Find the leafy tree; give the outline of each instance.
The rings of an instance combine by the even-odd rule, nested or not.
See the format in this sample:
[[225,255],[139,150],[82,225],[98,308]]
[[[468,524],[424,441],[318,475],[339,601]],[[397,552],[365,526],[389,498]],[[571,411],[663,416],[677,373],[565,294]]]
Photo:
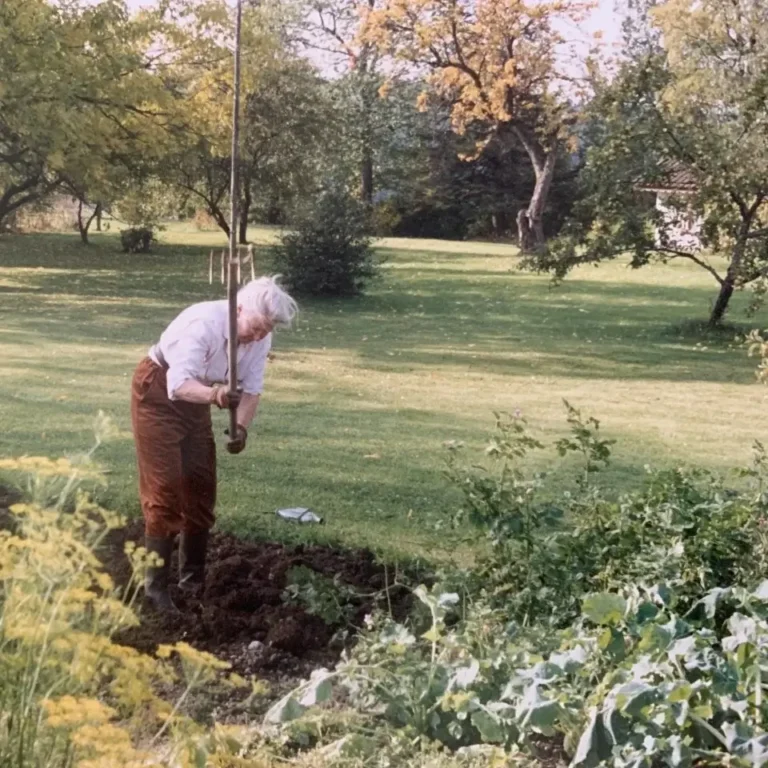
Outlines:
[[0,5],[0,71],[4,74],[0,88],[0,224],[21,206],[35,202],[64,183],[80,200],[97,199],[102,190],[112,184],[117,170],[140,149],[144,155],[153,153],[167,127],[167,92],[158,74],[151,43],[160,29],[163,12],[144,12],[131,16],[122,0],[109,0],[94,5],[76,0],[55,4],[39,0],[7,0]]
[[282,244],[275,251],[275,267],[285,278],[292,290],[299,294],[322,296],[349,296],[361,293],[368,281],[376,275],[376,260],[367,235],[367,217],[364,205],[342,189],[332,188],[319,195],[308,209],[298,216],[293,230],[282,237]]
[[390,0],[386,7],[369,13],[366,36],[381,50],[426,72],[428,82],[438,94],[451,101],[453,126],[458,133],[476,132],[479,146],[493,138],[508,144],[516,142],[524,148],[534,172],[535,182],[527,206],[516,213],[520,245],[526,251],[541,249],[544,243],[544,213],[560,146],[568,136],[572,116],[570,106],[558,84],[566,76],[559,65],[558,52],[566,41],[556,29],[558,23],[581,20],[585,6],[572,0],[556,0],[533,3],[487,0],[478,4],[451,0]]
[[382,107],[379,91],[384,79],[380,71],[380,56],[376,47],[361,34],[365,16],[377,7],[377,0],[366,0],[361,4],[355,0],[309,0],[306,10],[304,46],[324,55],[333,66],[340,67],[344,72],[337,95],[342,97],[346,119],[343,124],[346,138],[350,141],[352,152],[359,169],[361,199],[368,205],[372,205],[375,186],[375,171],[377,151],[380,146]]
[[[242,95],[240,160],[241,196],[239,203],[239,240],[246,243],[248,218],[254,205],[263,209],[291,197],[314,173],[313,162],[316,149],[322,146],[333,117],[324,86],[311,65],[293,54],[282,33],[286,25],[280,10],[268,7],[247,8],[243,17]],[[186,60],[178,66],[176,74],[181,95],[178,106],[188,127],[185,136],[171,152],[165,163],[164,178],[200,200],[221,229],[229,236],[230,224],[226,211],[230,193],[231,145],[232,59],[227,46],[231,31],[225,7],[224,12],[213,22],[218,34],[210,36],[206,14],[196,19],[193,34],[201,50],[198,62]]]
[[56,152],[62,139],[57,123],[60,115],[59,84],[53,81],[60,71],[62,55],[56,50],[57,33],[62,22],[60,11],[39,0],[11,0],[0,5],[0,71],[3,75],[0,91],[0,226],[17,208],[37,201],[57,186],[59,179],[49,168],[48,161]]
[[[91,225],[95,222],[99,222],[106,206],[120,197],[131,182],[130,171],[128,165],[124,165],[114,157],[110,157],[111,152],[107,151],[100,156],[91,156],[78,152],[68,153],[59,176],[62,188],[79,202],[76,222],[83,245],[88,245]],[[105,132],[105,138],[111,131]],[[126,164],[131,162],[126,158]]]
[[240,243],[246,242],[249,214],[254,200],[269,200],[286,206],[301,194],[318,172],[317,155],[333,138],[329,130],[336,122],[325,84],[306,61],[288,56],[272,61],[260,71],[245,99],[242,128],[241,169],[242,198],[240,208]]
[[[416,109],[415,102],[422,85],[402,79],[390,82],[386,95],[386,120],[382,121],[377,157],[377,175],[380,188],[375,197],[373,223],[377,234],[461,239],[467,237],[507,237],[514,232],[516,225],[514,211],[527,204],[534,181],[534,174],[523,148],[494,136],[487,141],[479,153],[475,149],[475,141],[485,137],[470,128],[462,137],[451,129],[451,104],[433,97],[423,110]],[[545,214],[545,235],[549,237],[557,232],[572,202],[575,172],[569,155],[562,151],[559,156]]]
[[[758,0],[733,3],[728,0],[672,0],[651,10],[645,34],[629,39],[631,58],[622,65],[613,81],[603,84],[593,105],[595,146],[590,150],[583,180],[585,197],[565,236],[549,254],[531,260],[533,265],[562,276],[577,263],[599,262],[629,252],[636,268],[656,260],[687,259],[708,272],[720,287],[709,318],[712,326],[721,323],[734,290],[752,284],[763,293],[768,272],[768,82],[768,6]],[[701,248],[676,236],[680,218],[655,209],[637,189],[669,185],[670,175],[684,174],[691,189],[675,201],[682,214],[701,223]],[[708,258],[708,252],[727,256],[724,270]]]

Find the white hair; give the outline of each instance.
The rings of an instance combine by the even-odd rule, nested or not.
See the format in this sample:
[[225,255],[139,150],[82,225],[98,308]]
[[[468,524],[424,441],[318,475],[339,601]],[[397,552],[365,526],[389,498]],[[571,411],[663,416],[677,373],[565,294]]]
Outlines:
[[267,319],[277,327],[290,327],[294,318],[298,312],[298,306],[296,302],[280,285],[278,281],[280,276],[262,277],[251,281],[241,288],[238,293],[238,303],[246,313],[259,315]]

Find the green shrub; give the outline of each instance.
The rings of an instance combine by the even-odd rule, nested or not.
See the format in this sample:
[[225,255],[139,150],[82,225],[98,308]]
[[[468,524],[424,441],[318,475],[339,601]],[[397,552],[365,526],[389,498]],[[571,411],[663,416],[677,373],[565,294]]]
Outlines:
[[751,480],[752,488],[729,488],[719,476],[699,468],[650,471],[642,489],[619,495],[602,490],[595,482],[596,473],[609,462],[612,441],[601,438],[598,423],[567,404],[571,435],[554,443],[559,454],[577,456],[582,468],[574,489],[553,500],[546,492],[545,475],[526,473],[524,460],[528,453],[545,447],[529,435],[526,422],[520,415],[497,415],[496,431],[485,453],[491,461],[485,466],[462,464],[460,447],[452,446],[447,477],[463,492],[464,504],[453,520],[454,526],[488,538],[491,552],[480,561],[473,577],[488,603],[503,610],[510,619],[527,624],[541,622],[565,626],[578,615],[580,601],[585,593],[623,587],[627,583],[662,581],[675,587],[680,601],[692,604],[704,591],[738,584],[749,586],[760,580],[768,567],[768,543],[765,530],[768,519],[768,507],[763,490],[768,478],[763,446],[757,445],[754,467],[740,472]]
[[386,620],[375,623],[351,654],[332,671],[322,670],[267,712],[268,723],[286,723],[331,700],[335,686],[346,688],[347,705],[368,713],[378,732],[406,733],[413,744],[437,742],[453,750],[493,744],[511,757],[521,748],[534,755],[543,739],[575,768],[715,765],[746,766],[765,765],[768,745],[768,708],[763,700],[763,676],[768,660],[768,580],[754,590],[737,588],[704,592],[693,611],[682,613],[676,593],[663,584],[629,585],[619,592],[588,593],[581,601],[579,618],[567,629],[555,631],[506,625],[499,614],[476,603],[457,626],[448,628],[445,615],[459,596],[419,587],[415,595],[429,607],[433,619],[431,629],[419,636],[403,625]]
[[308,613],[317,616],[330,626],[339,626],[348,623],[354,610],[358,596],[356,592],[344,584],[338,577],[332,579],[304,565],[296,565],[287,572],[287,583],[282,597],[286,603],[302,606]]
[[301,215],[295,226],[295,230],[284,235],[280,246],[275,251],[275,266],[291,289],[297,294],[323,296],[349,296],[361,293],[366,285],[377,273],[377,262],[366,231],[366,215],[362,205],[342,191],[330,191],[321,195],[310,210]]
[[390,200],[385,200],[374,205],[371,211],[371,230],[378,236],[384,237],[391,236],[395,233],[402,218],[402,216],[394,202]]
[[146,253],[150,251],[151,246],[154,241],[154,235],[153,230],[146,228],[131,228],[126,230],[122,230],[120,234],[123,253]]
[[464,493],[464,506],[454,522],[489,538],[491,551],[469,579],[442,579],[431,591],[421,586],[414,593],[425,610],[405,624],[374,616],[352,653],[333,670],[324,670],[273,706],[266,718],[269,724],[316,716],[318,706],[332,700],[335,687],[345,688],[345,704],[361,717],[369,712],[375,733],[407,734],[413,745],[437,743],[457,753],[482,747],[502,750],[498,765],[524,751],[534,757],[542,745],[575,768],[716,765],[751,766],[768,762],[768,706],[764,703],[768,648],[768,503],[768,456],[758,443],[753,466],[739,472],[749,487],[728,488],[722,478],[698,468],[650,471],[644,488],[618,497],[600,489],[594,477],[609,462],[611,441],[601,437],[599,423],[568,405],[569,437],[555,441],[556,452],[577,457],[581,471],[574,490],[548,500],[543,475],[525,472],[525,457],[545,446],[531,435],[521,414],[497,414],[497,429],[486,451],[491,463],[486,467],[460,465],[460,446],[452,446],[448,474]]

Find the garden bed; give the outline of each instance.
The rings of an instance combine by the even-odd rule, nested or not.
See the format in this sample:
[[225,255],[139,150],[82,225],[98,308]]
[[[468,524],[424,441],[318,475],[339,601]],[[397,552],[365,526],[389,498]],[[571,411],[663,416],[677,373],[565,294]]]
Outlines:
[[[321,666],[332,666],[354,638],[355,630],[377,605],[390,605],[394,615],[402,620],[410,604],[410,592],[398,585],[387,590],[387,573],[371,552],[363,550],[343,551],[316,545],[287,546],[269,542],[246,542],[230,535],[213,533],[210,540],[205,591],[196,595],[186,595],[174,585],[171,590],[173,598],[183,613],[177,620],[159,616],[148,607],[141,609],[141,624],[119,634],[115,641],[152,654],[158,645],[183,641],[230,663],[234,672],[244,677],[254,676],[272,683],[278,692]],[[328,621],[313,612],[312,597],[299,591],[298,599],[286,591],[292,572],[303,567],[320,576],[328,591],[336,590],[344,611],[344,621]],[[127,542],[142,543],[143,521],[133,521],[128,527],[110,533],[101,556],[106,568],[118,586],[128,585],[132,568],[124,551]],[[177,573],[177,554],[175,550],[172,563],[173,573]]]

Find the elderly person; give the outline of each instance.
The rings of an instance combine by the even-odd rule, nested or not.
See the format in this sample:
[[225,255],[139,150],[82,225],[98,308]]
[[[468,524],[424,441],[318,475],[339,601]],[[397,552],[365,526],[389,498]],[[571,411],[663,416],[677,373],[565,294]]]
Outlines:
[[245,285],[238,293],[237,320],[238,393],[233,403],[224,383],[228,376],[228,304],[226,300],[198,303],[186,309],[172,321],[135,371],[132,386],[131,410],[138,465],[140,498],[145,524],[145,547],[163,562],[148,569],[144,594],[157,610],[168,615],[178,613],[169,593],[170,560],[175,536],[180,533],[179,586],[203,585],[208,535],[213,524],[216,495],[216,452],[209,406],[214,404],[221,408],[236,407],[238,434],[229,436],[228,452],[239,453],[246,447],[247,431],[258,409],[273,328],[289,326],[297,311],[296,303],[273,278],[262,277]]

